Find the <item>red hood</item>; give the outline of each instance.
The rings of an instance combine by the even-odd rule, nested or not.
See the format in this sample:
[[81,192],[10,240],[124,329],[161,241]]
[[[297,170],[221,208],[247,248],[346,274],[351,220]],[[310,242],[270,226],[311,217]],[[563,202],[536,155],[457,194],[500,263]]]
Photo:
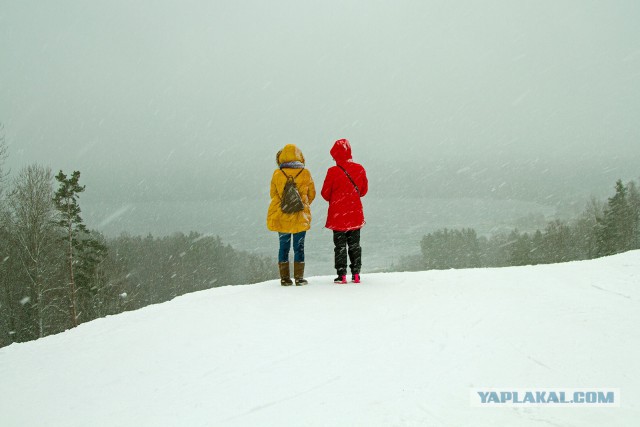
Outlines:
[[330,153],[333,158],[338,164],[342,163],[346,163],[352,159],[352,154],[350,145],[348,139],[341,139],[336,141],[330,151]]

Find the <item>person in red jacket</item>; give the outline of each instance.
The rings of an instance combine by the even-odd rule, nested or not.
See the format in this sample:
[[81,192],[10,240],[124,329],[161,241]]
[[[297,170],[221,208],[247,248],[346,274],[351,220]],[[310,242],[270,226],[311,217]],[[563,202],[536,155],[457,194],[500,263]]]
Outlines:
[[321,195],[329,204],[327,219],[325,227],[334,231],[333,235],[335,258],[335,266],[338,276],[333,282],[338,283],[346,283],[347,263],[347,255],[350,261],[350,267],[353,282],[360,283],[361,258],[362,254],[360,243],[360,229],[364,226],[365,222],[362,203],[360,199],[366,195],[368,190],[368,181],[364,167],[357,163],[353,162],[351,147],[347,139],[336,140],[330,152],[337,165],[328,169],[322,188]]

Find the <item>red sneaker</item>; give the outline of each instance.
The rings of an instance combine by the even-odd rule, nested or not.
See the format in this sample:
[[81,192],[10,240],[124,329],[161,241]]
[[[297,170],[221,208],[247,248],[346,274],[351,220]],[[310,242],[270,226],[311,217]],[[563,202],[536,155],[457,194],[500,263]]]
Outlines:
[[346,275],[341,275],[343,276],[338,276],[338,277],[334,279],[334,283],[339,284],[346,284],[347,282]]
[[360,275],[358,274],[353,274],[352,277],[352,282],[358,284],[360,283]]

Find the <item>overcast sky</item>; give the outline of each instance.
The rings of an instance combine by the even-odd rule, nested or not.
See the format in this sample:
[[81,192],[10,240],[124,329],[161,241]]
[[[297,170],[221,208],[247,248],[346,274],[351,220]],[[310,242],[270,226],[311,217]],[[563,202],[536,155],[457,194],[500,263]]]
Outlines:
[[126,190],[126,181],[157,196],[161,192],[181,192],[191,185],[214,189],[224,177],[235,176],[250,187],[268,183],[276,151],[288,142],[300,145],[318,182],[331,162],[328,151],[335,138],[350,138],[356,159],[370,166],[370,174],[382,181],[414,164],[452,164],[454,175],[491,164],[530,161],[530,171],[545,170],[550,163],[568,171],[575,166],[615,168],[615,151],[621,161],[640,158],[640,6],[638,0],[444,1],[414,0],[378,1],[325,0],[321,2],[291,0],[79,1],[0,1],[0,121],[4,126],[12,170],[34,161],[58,169],[83,171],[83,180],[104,194]]

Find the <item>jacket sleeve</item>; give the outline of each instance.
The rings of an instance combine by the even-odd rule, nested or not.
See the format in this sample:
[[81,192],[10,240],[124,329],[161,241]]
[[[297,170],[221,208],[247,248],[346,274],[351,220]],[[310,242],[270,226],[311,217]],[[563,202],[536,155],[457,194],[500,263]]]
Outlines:
[[276,185],[275,172],[274,175],[272,177],[270,187],[270,198],[272,199],[278,195],[276,187]]
[[366,171],[363,167],[362,171],[360,183],[359,187],[360,193],[360,197],[364,197],[367,194],[368,190],[368,179],[366,175]]
[[310,173],[309,174],[309,180],[308,191],[307,196],[310,204],[312,203],[316,196],[316,194],[315,185]]
[[331,169],[329,169],[325,178],[321,192],[321,196],[328,202],[329,202],[331,198],[332,190],[333,180],[331,176]]

